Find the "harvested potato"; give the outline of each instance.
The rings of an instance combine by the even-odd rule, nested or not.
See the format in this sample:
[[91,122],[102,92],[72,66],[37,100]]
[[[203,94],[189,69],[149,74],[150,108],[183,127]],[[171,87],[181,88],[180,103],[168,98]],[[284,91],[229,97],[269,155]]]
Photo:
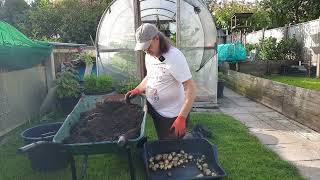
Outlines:
[[162,155],[160,154],[159,154],[155,156],[155,158],[158,162],[159,161],[162,159]]
[[205,169],[204,172],[205,175],[207,176],[211,176],[211,172],[212,173],[209,169]]

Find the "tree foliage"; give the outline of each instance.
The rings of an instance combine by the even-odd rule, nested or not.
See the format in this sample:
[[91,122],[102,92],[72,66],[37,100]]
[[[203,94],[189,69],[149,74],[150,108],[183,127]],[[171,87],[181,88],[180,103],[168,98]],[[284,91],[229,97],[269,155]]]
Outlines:
[[278,42],[277,43],[277,39],[273,37],[269,37],[269,38],[264,39],[259,42],[258,47],[259,51],[258,56],[260,60],[299,60],[299,56],[301,53],[301,47],[299,43],[297,42],[296,38],[292,38],[282,39]]
[[252,24],[252,29],[257,30],[264,28],[272,28],[285,26],[287,24],[295,24],[312,20],[320,18],[320,0],[263,0],[255,6],[250,6],[243,4],[235,2],[227,3],[223,6],[219,6],[215,4],[211,5],[211,10],[216,19],[217,24],[222,28],[229,29],[230,31],[231,18],[234,13],[245,13],[249,12],[255,14],[249,19]]
[[313,20],[319,18],[320,14],[319,7],[320,9],[320,1],[318,0],[289,0],[291,1],[283,0],[262,0],[261,5],[266,11],[269,15],[271,19],[271,27],[278,27],[283,26],[286,24],[294,24],[308,21]]
[[235,2],[230,2],[221,7],[222,6],[213,6],[212,5],[211,10],[216,19],[216,21],[219,27],[230,30],[231,28],[231,20],[232,16],[236,13],[255,13],[247,20],[252,23],[251,24],[251,28],[254,30],[258,30],[268,26],[270,23],[267,12],[260,8],[259,7],[251,6]]
[[16,25],[21,23],[25,21],[29,7],[27,3],[23,0],[0,0],[0,19],[5,21],[10,24]]
[[[90,36],[95,37],[97,26],[101,17],[111,0],[64,0],[57,3],[53,3],[49,0],[36,0],[30,5],[26,4],[24,0],[6,0],[0,8],[0,18],[3,19],[12,25],[16,27],[26,35],[34,39],[79,43],[91,44]],[[4,0],[0,0],[0,3]]]

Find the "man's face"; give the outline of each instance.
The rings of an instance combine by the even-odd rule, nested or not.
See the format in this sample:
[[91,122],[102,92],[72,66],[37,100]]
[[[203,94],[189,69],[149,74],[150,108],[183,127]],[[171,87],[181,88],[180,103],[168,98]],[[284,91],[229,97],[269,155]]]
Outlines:
[[148,47],[145,51],[144,49],[144,52],[152,56],[160,56],[159,53],[159,37],[157,34],[157,36],[153,38],[149,47],[149,49]]

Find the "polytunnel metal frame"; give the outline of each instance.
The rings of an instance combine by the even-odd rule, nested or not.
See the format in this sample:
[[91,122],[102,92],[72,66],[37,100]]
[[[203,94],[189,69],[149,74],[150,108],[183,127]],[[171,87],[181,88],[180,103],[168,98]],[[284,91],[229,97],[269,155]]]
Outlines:
[[[198,14],[201,25],[202,30],[204,35],[211,31],[216,31],[213,17],[210,16],[212,22],[203,22],[203,19],[199,15],[201,8],[205,7],[206,11],[208,11],[205,4],[200,0],[158,0],[160,1],[173,3],[176,7],[176,13],[172,10],[161,7],[150,8],[141,9],[141,3],[152,0],[133,0],[134,29],[136,29],[140,26],[143,18],[151,16],[158,16],[166,18],[159,21],[172,22],[176,24],[176,46],[185,50],[203,49],[201,63],[198,68],[196,72],[198,72],[201,68],[205,66],[207,62],[213,59],[213,61],[217,61],[216,54],[217,51],[216,40],[217,42],[216,35],[214,43],[210,45],[204,44],[203,47],[181,47],[181,1],[185,2],[190,5],[194,8],[194,13]],[[104,46],[98,44],[99,38],[99,33],[106,14],[112,12],[111,8],[117,0],[113,0],[106,9],[103,14],[98,25],[96,34],[95,45],[97,52],[97,63],[101,63],[102,70],[105,68],[102,62],[101,58],[100,53],[109,52],[132,52],[132,49],[128,48],[111,48]],[[140,51],[135,53],[135,58],[137,66],[137,71],[141,80],[145,76],[144,63],[144,53]],[[154,13],[141,16],[142,13],[149,10],[161,10],[169,12],[173,15],[171,17],[165,14]],[[215,87],[215,98],[212,102],[217,103],[217,87]],[[209,54],[205,54],[207,50],[212,50],[216,53]],[[216,67],[216,71],[213,75],[217,82],[217,64]],[[144,22],[153,22],[156,20],[150,21],[143,21]],[[97,67],[97,72],[99,75],[99,71]],[[213,25],[208,25],[211,23]]]

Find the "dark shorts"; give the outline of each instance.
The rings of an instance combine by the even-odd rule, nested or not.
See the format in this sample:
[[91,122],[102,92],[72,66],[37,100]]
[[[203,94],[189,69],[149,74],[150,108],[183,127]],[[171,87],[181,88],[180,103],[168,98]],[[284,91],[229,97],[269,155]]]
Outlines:
[[[176,117],[172,118],[169,118],[161,116],[152,106],[147,100],[147,104],[148,112],[151,116],[153,120],[154,124],[157,134],[159,140],[170,139],[175,139],[179,138],[175,135],[174,129],[170,130],[171,127],[173,123],[176,119]],[[189,117],[188,115],[186,124],[188,125]]]

